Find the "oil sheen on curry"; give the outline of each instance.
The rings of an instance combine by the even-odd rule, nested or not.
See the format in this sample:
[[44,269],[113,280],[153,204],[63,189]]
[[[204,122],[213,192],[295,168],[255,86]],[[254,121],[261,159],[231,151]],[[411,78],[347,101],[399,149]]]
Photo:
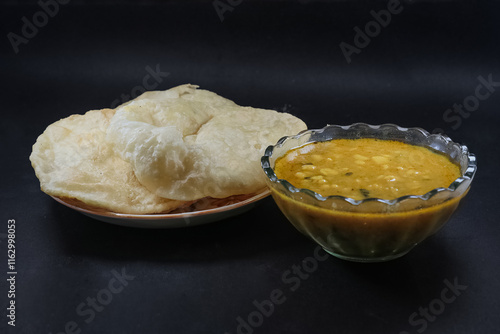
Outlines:
[[359,139],[338,139],[326,142],[315,142],[293,149],[276,161],[274,170],[278,178],[288,180],[294,187],[309,189],[324,196],[339,195],[359,200],[369,198],[393,199],[407,195],[422,195],[438,187],[447,187],[461,175],[459,166],[454,163],[445,155],[426,148],[397,141],[368,138]]

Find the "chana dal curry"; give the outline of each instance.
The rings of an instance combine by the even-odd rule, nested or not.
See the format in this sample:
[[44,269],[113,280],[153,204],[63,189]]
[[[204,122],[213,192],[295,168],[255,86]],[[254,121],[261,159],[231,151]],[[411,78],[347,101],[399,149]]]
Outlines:
[[431,150],[426,148],[397,141],[368,138],[359,139],[337,139],[332,141],[311,143],[294,149],[276,161],[275,172],[278,178],[288,180],[294,187],[309,189],[324,196],[339,195],[359,200],[370,198],[393,199],[408,195],[422,195],[438,187],[447,187],[461,175],[460,167],[443,154]]

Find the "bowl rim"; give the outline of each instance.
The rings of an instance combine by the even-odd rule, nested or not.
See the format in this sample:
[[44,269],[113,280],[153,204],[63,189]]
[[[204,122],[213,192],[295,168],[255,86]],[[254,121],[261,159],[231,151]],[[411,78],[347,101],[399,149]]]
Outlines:
[[[477,164],[475,155],[470,152],[467,146],[452,141],[451,138],[444,134],[432,134],[420,127],[412,127],[408,128],[399,126],[391,123],[385,123],[377,125],[372,125],[367,123],[360,122],[349,125],[328,125],[319,129],[312,129],[304,130],[295,135],[281,137],[275,145],[269,145],[266,149],[264,154],[261,158],[261,166],[265,173],[268,179],[271,183],[280,184],[292,193],[302,193],[306,195],[322,202],[333,199],[342,200],[356,206],[362,205],[364,203],[376,201],[390,206],[395,205],[407,199],[419,199],[424,201],[428,201],[436,195],[443,192],[454,192],[466,181],[472,182],[477,170]],[[373,197],[359,200],[339,195],[324,196],[316,192],[306,188],[297,188],[285,179],[279,179],[276,175],[270,163],[270,159],[276,147],[282,147],[287,140],[300,138],[309,135],[320,133],[332,128],[339,128],[344,130],[348,130],[353,127],[362,127],[377,130],[381,128],[394,128],[400,131],[406,132],[408,131],[419,132],[426,137],[431,137],[433,136],[442,140],[448,145],[458,145],[462,154],[466,156],[468,160],[467,167],[460,177],[456,179],[447,187],[441,187],[435,188],[422,195],[406,195],[390,200]],[[359,137],[363,139],[368,137]]]

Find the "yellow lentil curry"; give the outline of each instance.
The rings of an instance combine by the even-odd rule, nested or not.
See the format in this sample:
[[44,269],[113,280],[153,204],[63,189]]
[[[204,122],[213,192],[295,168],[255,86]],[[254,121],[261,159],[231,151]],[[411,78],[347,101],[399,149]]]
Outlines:
[[453,162],[445,155],[426,148],[397,141],[368,138],[360,139],[338,139],[326,142],[318,142],[307,144],[292,150],[276,161],[274,170],[278,178],[287,180],[296,187],[310,189],[324,196],[339,195],[356,199],[375,198],[392,199],[407,195],[422,195],[437,187],[447,187],[461,175],[459,166]]

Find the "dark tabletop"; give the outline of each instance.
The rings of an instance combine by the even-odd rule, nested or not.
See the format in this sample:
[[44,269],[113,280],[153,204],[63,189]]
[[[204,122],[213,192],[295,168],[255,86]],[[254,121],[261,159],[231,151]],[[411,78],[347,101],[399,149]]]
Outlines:
[[[0,333],[473,333],[500,333],[500,228],[498,222],[498,196],[500,76],[500,6],[491,1],[239,1],[109,1],[105,2],[49,0],[30,3],[10,0],[0,6],[1,46],[1,100],[0,288]],[[442,131],[477,155],[479,168],[471,190],[459,211],[440,231],[400,259],[384,263],[364,264],[347,262],[316,252],[316,245],[293,228],[269,197],[245,214],[203,226],[174,229],[152,230],[122,227],[94,220],[63,206],[41,192],[28,158],[34,141],[50,123],[76,113],[113,106],[141,93],[145,76],[156,71],[156,81],[147,82],[150,89],[165,89],[184,83],[196,84],[244,105],[290,112],[315,129],[327,124],[384,123]],[[8,268],[8,226],[15,222],[15,274]],[[11,301],[15,301],[15,327],[8,325]]]

